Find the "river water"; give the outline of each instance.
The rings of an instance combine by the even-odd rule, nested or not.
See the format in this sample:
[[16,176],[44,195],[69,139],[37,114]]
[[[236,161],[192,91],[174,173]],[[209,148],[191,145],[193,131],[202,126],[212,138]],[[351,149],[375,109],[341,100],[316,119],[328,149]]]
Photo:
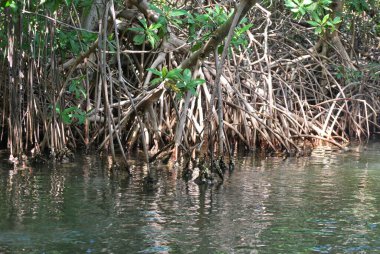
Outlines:
[[317,149],[309,158],[289,158],[285,160],[278,158],[256,159],[252,156],[241,156],[236,162],[235,170],[227,176],[223,185],[199,186],[191,182],[187,183],[180,179],[180,172],[161,166],[155,167],[158,182],[155,190],[146,190],[142,180],[146,172],[142,162],[130,160],[136,167],[130,179],[125,172],[109,170],[107,159],[94,155],[78,155],[74,162],[58,165],[42,165],[10,171],[5,164],[0,164],[0,253],[380,253],[380,144],[374,143],[345,152],[328,149]]

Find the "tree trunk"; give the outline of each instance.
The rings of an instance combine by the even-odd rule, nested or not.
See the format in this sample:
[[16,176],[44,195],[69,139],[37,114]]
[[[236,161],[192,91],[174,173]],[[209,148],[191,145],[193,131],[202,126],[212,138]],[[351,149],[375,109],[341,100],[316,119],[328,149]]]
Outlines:
[[[343,44],[340,39],[338,31],[339,31],[340,25],[341,24],[337,24],[336,26],[336,30],[330,33],[330,32],[327,33],[326,40],[330,47],[333,47],[337,53],[338,53],[342,60],[342,64],[346,67],[350,69],[356,69],[356,68],[353,64],[351,59]],[[333,10],[331,17],[333,19],[338,16],[343,12],[344,2],[339,0],[334,0],[331,6],[332,12]]]

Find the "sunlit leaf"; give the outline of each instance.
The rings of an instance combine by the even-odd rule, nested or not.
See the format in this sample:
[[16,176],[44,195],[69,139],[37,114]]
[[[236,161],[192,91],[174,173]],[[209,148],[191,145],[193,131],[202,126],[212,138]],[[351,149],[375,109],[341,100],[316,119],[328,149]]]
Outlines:
[[304,0],[303,3],[303,5],[309,5],[313,3],[313,0]]
[[183,78],[185,82],[189,82],[190,81],[192,76],[191,71],[190,69],[185,69],[183,72]]
[[166,77],[168,73],[168,70],[166,66],[163,66],[162,71],[162,77]]
[[293,1],[289,0],[288,0],[285,2],[285,6],[289,8],[297,8],[298,7]]
[[155,37],[150,34],[148,34],[147,38],[152,47],[154,48],[156,43]]
[[311,15],[314,21],[319,22],[317,23],[322,23],[320,18],[316,12],[312,12]]
[[149,30],[156,30],[160,28],[161,26],[162,28],[162,24],[160,23],[155,23],[151,25],[150,24]]
[[182,78],[181,71],[182,73],[182,69],[178,68],[174,69],[173,69],[169,71],[166,77],[166,78],[174,80],[178,80]]
[[320,23],[325,24],[326,23],[330,16],[329,14],[328,14],[324,16],[322,22]]
[[170,16],[173,17],[184,15],[187,15],[188,12],[184,10],[175,10],[171,12],[170,11]]
[[242,28],[237,31],[240,33],[244,33],[250,29],[253,25],[254,24],[249,24],[242,27]]
[[340,17],[335,17],[333,21],[334,24],[338,24],[342,21]]
[[307,23],[314,27],[318,27],[319,25],[320,24],[314,21],[307,21]]

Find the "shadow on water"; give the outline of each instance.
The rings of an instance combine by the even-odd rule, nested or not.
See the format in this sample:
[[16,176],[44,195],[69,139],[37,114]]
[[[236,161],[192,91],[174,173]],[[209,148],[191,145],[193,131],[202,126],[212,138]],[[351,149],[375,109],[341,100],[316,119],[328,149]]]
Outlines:
[[238,158],[233,174],[227,174],[223,184],[207,186],[181,180],[181,172],[161,165],[154,167],[153,171],[157,181],[153,189],[146,189],[143,182],[148,171],[139,160],[130,160],[135,167],[132,179],[127,172],[111,170],[107,159],[96,156],[78,156],[74,162],[60,165],[41,165],[10,170],[0,163],[0,253],[295,253],[373,253],[380,252],[380,149],[380,144],[371,144],[364,148],[359,147],[348,152],[342,152],[327,148],[316,149],[309,158],[270,158],[258,160],[251,156]]

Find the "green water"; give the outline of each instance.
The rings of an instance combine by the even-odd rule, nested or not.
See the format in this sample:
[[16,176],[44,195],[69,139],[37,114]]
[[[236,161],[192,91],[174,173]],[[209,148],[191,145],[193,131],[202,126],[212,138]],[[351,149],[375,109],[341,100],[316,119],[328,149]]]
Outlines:
[[178,178],[181,173],[162,167],[156,168],[158,182],[156,191],[150,192],[143,187],[144,168],[136,161],[130,161],[137,166],[131,179],[124,172],[112,172],[107,167],[107,160],[98,156],[80,156],[72,163],[60,165],[43,165],[16,170],[7,170],[5,164],[0,164],[0,253],[380,253],[380,144],[371,144],[366,147],[343,153],[329,150],[316,150],[310,158],[291,158],[284,160],[273,158],[260,161],[252,157],[241,157],[236,163],[236,170],[227,176],[224,185],[208,187],[200,187],[193,183],[186,183]]

